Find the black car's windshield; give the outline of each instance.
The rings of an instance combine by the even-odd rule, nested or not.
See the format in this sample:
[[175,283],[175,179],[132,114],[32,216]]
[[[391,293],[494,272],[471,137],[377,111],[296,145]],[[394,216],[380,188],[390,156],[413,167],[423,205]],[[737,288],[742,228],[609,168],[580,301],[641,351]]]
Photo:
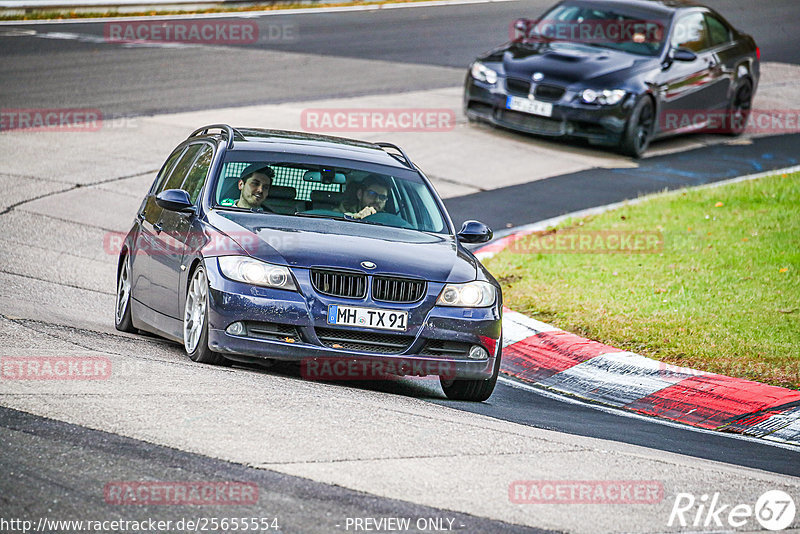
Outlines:
[[290,216],[326,218],[410,229],[434,233],[448,233],[449,229],[434,197],[424,182],[391,175],[350,168],[277,161],[251,161],[229,161],[224,164],[214,192],[214,206],[226,209],[251,211]]
[[619,50],[639,55],[654,56],[659,54],[664,44],[669,21],[662,17],[644,16],[638,13],[624,11],[624,6],[603,7],[602,3],[590,4],[565,2],[555,7],[536,22],[525,37],[522,42],[559,41],[574,42],[596,47]]

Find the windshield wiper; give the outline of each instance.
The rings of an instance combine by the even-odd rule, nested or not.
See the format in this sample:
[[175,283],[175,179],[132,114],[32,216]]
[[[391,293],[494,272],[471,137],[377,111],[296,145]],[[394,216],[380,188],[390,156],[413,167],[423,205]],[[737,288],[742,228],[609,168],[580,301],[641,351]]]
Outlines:
[[347,221],[355,221],[358,220],[351,217],[331,215],[322,214],[318,214],[299,212],[295,212],[295,216],[305,217],[312,218],[320,218],[336,220]]

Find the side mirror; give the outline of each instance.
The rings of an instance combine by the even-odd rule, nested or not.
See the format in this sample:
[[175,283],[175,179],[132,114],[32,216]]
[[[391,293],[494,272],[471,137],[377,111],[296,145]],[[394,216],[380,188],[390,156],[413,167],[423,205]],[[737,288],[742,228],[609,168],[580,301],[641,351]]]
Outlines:
[[535,22],[530,19],[524,18],[516,19],[512,25],[511,40],[515,42],[519,42],[525,40],[529,35],[530,31],[533,26]]
[[191,201],[187,192],[179,189],[171,189],[163,191],[156,196],[156,204],[166,210],[185,213],[194,211],[194,205]]
[[491,240],[493,236],[492,230],[486,224],[473,220],[464,222],[457,236],[459,240],[465,243],[482,243]]
[[684,48],[675,48],[671,53],[671,58],[677,61],[687,62],[691,62],[697,59],[697,55],[692,51],[688,49]]

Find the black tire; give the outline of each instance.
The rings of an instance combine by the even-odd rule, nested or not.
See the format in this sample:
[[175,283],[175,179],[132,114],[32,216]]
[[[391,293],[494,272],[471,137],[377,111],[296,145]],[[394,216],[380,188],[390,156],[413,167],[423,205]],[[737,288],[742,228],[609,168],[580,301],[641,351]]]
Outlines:
[[632,111],[619,146],[620,152],[624,155],[636,158],[640,158],[648,148],[653,133],[655,122],[655,116],[654,107],[651,99],[647,96],[643,96],[635,105]]
[[752,81],[748,78],[743,78],[736,87],[731,98],[728,108],[728,114],[729,128],[727,134],[733,136],[740,136],[745,132],[752,107],[753,91],[753,86]]
[[[231,364],[221,354],[211,351],[208,345],[208,299],[209,287],[204,267],[200,263],[191,274],[187,290],[187,295],[184,307],[184,315],[183,319],[184,327],[184,348],[191,360],[200,363],[215,365],[227,365]],[[199,332],[194,331],[199,327]],[[198,324],[198,320],[203,322]]]
[[[451,380],[440,377],[440,383],[443,390],[448,399],[455,400],[478,402],[482,402],[488,399],[492,394],[495,388],[500,368],[502,349],[500,349],[496,358],[492,376],[487,379],[455,379]],[[502,348],[502,334],[498,342],[498,346]]]
[[117,290],[115,302],[115,328],[119,331],[130,333],[137,333],[138,331],[133,325],[131,315],[130,292],[131,284],[129,255],[125,253],[118,271],[117,282]]

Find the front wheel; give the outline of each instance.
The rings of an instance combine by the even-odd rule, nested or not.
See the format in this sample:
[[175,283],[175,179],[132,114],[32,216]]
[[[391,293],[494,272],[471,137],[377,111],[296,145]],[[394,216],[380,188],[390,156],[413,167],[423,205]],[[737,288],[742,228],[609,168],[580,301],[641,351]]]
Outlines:
[[628,156],[635,158],[640,158],[644,153],[648,147],[654,130],[655,118],[654,107],[649,97],[643,96],[635,105],[625,129],[619,148],[622,154]]
[[184,348],[191,359],[196,362],[217,365],[222,365],[227,362],[223,356],[210,350],[208,346],[208,282],[203,265],[198,265],[190,280],[185,305],[183,325]]
[[130,297],[131,293],[131,281],[130,258],[130,254],[125,254],[122,260],[122,264],[119,271],[117,283],[117,288],[115,306],[115,327],[117,330],[129,333],[136,333],[139,331],[132,325]]
[[[496,358],[492,376],[487,379],[446,379],[440,376],[440,383],[443,390],[448,399],[457,400],[480,402],[487,400],[492,394],[495,388],[499,372],[502,350],[501,348]],[[498,346],[502,348],[502,335],[498,341]]]

